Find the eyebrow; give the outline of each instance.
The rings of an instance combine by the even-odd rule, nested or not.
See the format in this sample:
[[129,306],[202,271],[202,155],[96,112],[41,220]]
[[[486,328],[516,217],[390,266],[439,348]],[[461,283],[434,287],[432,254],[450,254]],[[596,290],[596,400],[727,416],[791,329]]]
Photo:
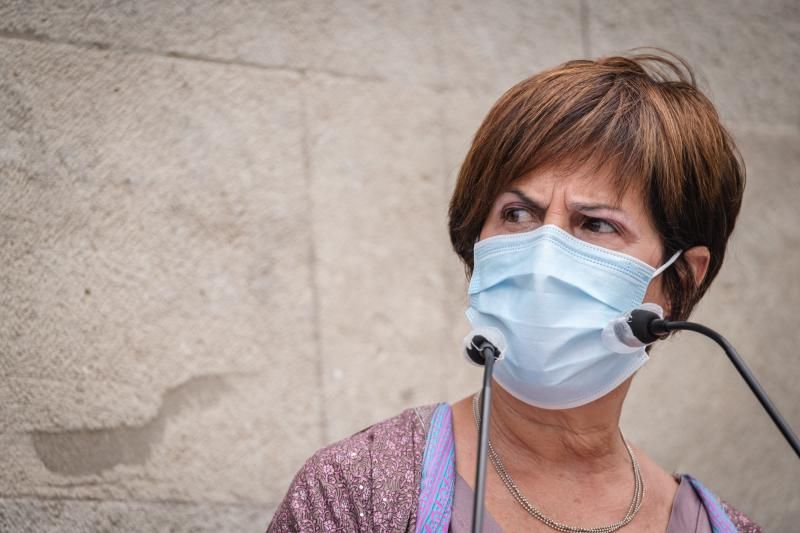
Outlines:
[[532,209],[542,211],[546,210],[545,206],[526,195],[521,191],[517,189],[512,189],[508,191],[515,195],[525,204]]
[[[620,208],[614,205],[597,202],[573,202],[568,204],[568,209],[583,212],[602,211],[608,211],[618,215],[627,225],[632,225],[632,220],[629,214]],[[545,211],[547,207],[528,196],[518,189],[510,189],[509,192],[515,195],[528,207],[534,210]]]
[[[568,204],[568,206],[571,210],[582,211],[591,211],[606,210],[621,213],[619,214],[627,215],[622,209],[613,205],[601,203],[583,202],[573,202]],[[532,208],[544,210],[547,208],[544,205],[528,196],[518,189],[512,189],[508,191],[517,196],[523,203]]]

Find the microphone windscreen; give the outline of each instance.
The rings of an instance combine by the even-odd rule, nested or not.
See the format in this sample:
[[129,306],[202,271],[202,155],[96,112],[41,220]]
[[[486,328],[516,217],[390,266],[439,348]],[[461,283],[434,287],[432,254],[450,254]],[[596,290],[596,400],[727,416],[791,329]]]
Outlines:
[[496,350],[496,360],[499,361],[504,357],[507,347],[507,343],[504,335],[499,329],[492,327],[480,327],[474,329],[465,337],[463,342],[464,354],[468,362],[477,366],[483,366],[484,360],[482,351],[485,347],[485,343],[490,343]]
[[636,308],[610,321],[605,327],[601,336],[603,344],[606,348],[616,353],[633,353],[638,352],[644,347],[652,343],[645,343],[637,337],[631,327],[630,320],[631,314],[635,311],[639,310],[657,314],[659,318],[663,318],[664,313],[662,308],[657,304],[648,302],[642,304]]

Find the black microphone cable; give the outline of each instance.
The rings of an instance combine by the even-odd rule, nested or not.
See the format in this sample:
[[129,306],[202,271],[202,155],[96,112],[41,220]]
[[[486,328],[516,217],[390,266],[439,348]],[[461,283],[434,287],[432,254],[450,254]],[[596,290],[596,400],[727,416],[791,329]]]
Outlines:
[[648,344],[665,337],[672,331],[687,330],[699,333],[713,340],[723,349],[727,356],[780,431],[800,459],[800,442],[788,424],[771,401],[765,391],[732,345],[720,334],[708,327],[697,323],[685,321],[670,321],[662,319],[658,314],[647,310],[637,309],[630,313],[628,320],[632,333],[642,342]]

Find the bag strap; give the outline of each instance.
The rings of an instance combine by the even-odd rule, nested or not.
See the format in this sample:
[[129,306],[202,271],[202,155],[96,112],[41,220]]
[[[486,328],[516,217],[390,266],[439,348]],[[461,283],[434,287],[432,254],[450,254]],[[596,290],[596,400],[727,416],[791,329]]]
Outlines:
[[452,409],[447,403],[440,403],[435,409],[430,422],[423,459],[421,482],[415,533],[447,531],[451,519],[455,480],[455,448],[452,423]]

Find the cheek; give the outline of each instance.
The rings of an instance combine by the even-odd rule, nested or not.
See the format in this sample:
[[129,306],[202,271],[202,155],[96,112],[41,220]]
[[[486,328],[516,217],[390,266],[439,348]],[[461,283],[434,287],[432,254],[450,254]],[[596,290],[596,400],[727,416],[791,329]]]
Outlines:
[[479,234],[478,240],[482,240],[491,236],[499,234],[501,232],[500,227],[499,214],[494,207],[487,216],[483,224]]
[[656,303],[664,309],[665,315],[669,314],[668,300],[663,290],[662,277],[660,276],[650,283],[646,292],[643,302]]

